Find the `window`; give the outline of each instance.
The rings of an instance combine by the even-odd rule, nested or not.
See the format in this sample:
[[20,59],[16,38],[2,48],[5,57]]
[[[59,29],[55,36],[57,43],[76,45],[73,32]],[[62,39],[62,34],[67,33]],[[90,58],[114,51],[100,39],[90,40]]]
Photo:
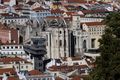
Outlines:
[[46,78],[41,79],[44,80],[46,80]]
[[7,46],[7,49],[9,49],[9,46]]
[[22,46],[20,46],[20,49],[22,49]]
[[18,47],[19,46],[15,46],[16,50]]
[[74,37],[74,44],[76,44],[76,37]]
[[95,38],[91,39],[91,48],[95,48],[95,39],[93,39]]
[[13,46],[11,46],[11,49],[13,49]]
[[62,44],[62,40],[59,41],[59,45],[61,48]]
[[61,34],[62,32],[63,31],[58,32]]
[[23,66],[20,67],[23,68]]
[[86,49],[86,40],[84,40],[83,43],[83,48]]
[[10,22],[10,20],[7,21]]
[[17,66],[16,68],[18,69],[20,67]]
[[13,55],[13,52],[10,53]]
[[26,70],[28,67],[29,66],[26,66]]
[[66,47],[66,40],[64,38],[64,47]]

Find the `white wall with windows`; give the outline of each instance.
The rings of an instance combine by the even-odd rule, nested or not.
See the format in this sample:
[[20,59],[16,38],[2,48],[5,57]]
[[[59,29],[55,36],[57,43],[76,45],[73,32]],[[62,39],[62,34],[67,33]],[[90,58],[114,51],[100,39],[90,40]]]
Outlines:
[[16,56],[26,59],[30,58],[29,57],[25,52],[23,48],[23,45],[1,45],[0,48],[0,52],[2,56]]

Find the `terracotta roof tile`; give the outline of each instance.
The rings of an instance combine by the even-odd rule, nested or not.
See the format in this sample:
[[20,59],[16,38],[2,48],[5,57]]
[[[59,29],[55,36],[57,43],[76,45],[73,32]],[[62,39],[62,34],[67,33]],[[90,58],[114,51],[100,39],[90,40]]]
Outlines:
[[3,2],[10,2],[10,0],[3,0]]
[[95,26],[102,25],[106,25],[102,22],[86,22],[84,23],[80,23],[82,24],[86,24],[88,26]]
[[44,19],[59,19],[61,17],[57,16],[48,16]]
[[15,62],[24,61],[26,63],[31,63],[21,58],[17,57],[6,57],[4,58],[0,58],[0,62],[4,62],[2,63],[7,64],[11,62]]
[[76,75],[77,76],[74,76],[72,80],[81,80],[81,77]]
[[69,16],[72,16],[75,12],[67,12],[65,13]]
[[110,11],[104,10],[80,10],[85,14],[89,14],[98,13],[103,13],[108,12]]
[[18,17],[19,15],[14,13],[10,14],[11,13],[1,13],[0,15],[6,17],[7,16],[11,16]]
[[69,66],[65,65],[57,66],[54,65],[50,67],[49,66],[48,70],[53,71],[57,71],[66,72],[64,73],[69,72],[75,70],[75,69],[88,68],[88,66],[86,65],[79,65]]
[[8,77],[8,79],[6,80],[19,80],[18,76],[12,76]]
[[43,73],[37,70],[32,70],[27,73],[30,75],[43,75]]
[[30,2],[29,0],[26,4],[32,5],[36,2],[34,2],[30,0]]
[[65,5],[64,7],[69,11],[73,10],[77,10],[77,8],[73,5]]
[[56,10],[51,10],[51,13],[54,14],[58,13],[63,14],[64,12],[65,11],[58,9],[54,9]]
[[35,11],[46,11],[47,10],[48,12],[48,9],[44,9],[44,8],[40,6],[41,7],[38,7],[32,10]]
[[0,69],[0,75],[3,75],[3,73],[8,73],[12,75],[16,75],[16,73],[15,69],[11,68],[6,68],[4,69]]

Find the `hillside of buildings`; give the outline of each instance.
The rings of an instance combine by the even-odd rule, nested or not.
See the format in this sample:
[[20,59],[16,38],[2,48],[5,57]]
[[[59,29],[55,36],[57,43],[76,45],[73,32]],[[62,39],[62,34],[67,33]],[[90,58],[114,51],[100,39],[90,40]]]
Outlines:
[[[94,80],[98,79],[99,80],[103,80],[98,77],[94,77],[99,73],[93,71],[96,69],[101,71],[97,65],[100,65],[95,61],[102,60],[97,57],[103,57],[101,54],[101,46],[103,43],[99,40],[104,40],[104,36],[106,33],[106,29],[109,25],[118,29],[113,30],[113,34],[110,33],[109,35],[114,37],[119,36],[119,24],[118,24],[120,20],[118,16],[114,17],[110,20],[109,15],[120,11],[120,3],[116,0],[0,0],[0,80],[85,80],[92,76]],[[113,43],[114,48],[110,49],[111,53],[120,48],[115,45],[119,46],[119,40],[117,43],[115,42],[116,45]],[[108,55],[104,61],[109,62],[109,55]],[[110,37],[106,37],[109,39],[106,43],[110,44]],[[106,23],[106,17],[108,21]],[[114,35],[115,32],[118,35]],[[105,80],[109,80],[107,77]],[[114,60],[119,59],[118,57]],[[110,66],[114,64],[108,65]],[[92,72],[96,74],[92,74]],[[107,68],[110,70],[112,69]],[[107,47],[110,48],[112,47]],[[114,79],[109,79],[112,80]]]

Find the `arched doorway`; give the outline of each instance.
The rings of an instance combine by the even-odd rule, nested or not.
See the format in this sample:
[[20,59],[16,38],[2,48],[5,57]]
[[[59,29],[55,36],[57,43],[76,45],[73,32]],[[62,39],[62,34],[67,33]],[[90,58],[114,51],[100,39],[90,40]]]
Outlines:
[[86,51],[86,47],[87,49],[86,44],[86,40],[84,40],[83,43],[83,47],[84,51]]

